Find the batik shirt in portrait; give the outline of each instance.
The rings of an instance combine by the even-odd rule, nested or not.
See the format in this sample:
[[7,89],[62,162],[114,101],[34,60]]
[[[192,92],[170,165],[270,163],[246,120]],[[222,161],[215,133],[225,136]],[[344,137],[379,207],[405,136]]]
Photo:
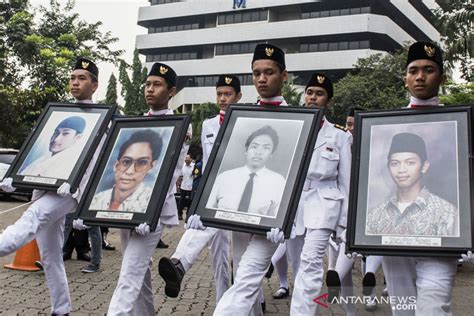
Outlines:
[[124,212],[145,213],[150,199],[152,194],[152,187],[146,186],[145,184],[141,183],[134,192],[115,208],[112,204],[112,197],[114,188],[104,191],[99,193],[94,196],[89,209],[92,210],[110,210]]
[[415,236],[456,236],[458,233],[457,216],[458,212],[456,207],[447,201],[431,193],[425,187],[414,201],[402,213],[398,207],[398,201],[397,196],[392,197],[391,199],[375,208],[369,210],[367,218],[366,234],[371,235],[392,235]]

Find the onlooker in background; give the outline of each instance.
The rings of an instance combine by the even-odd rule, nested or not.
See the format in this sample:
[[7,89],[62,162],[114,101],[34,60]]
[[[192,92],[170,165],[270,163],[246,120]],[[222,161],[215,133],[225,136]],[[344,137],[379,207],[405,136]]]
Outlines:
[[187,154],[185,158],[185,163],[182,169],[182,178],[180,190],[180,201],[178,211],[178,219],[181,220],[183,219],[183,210],[184,208],[188,209],[191,203],[191,194],[193,186],[193,177],[194,163],[192,158],[190,154]]

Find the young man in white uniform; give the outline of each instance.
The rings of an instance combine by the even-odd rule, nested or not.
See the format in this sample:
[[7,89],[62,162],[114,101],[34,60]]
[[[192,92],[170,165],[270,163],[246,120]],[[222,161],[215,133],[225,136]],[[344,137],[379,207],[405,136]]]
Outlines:
[[[329,122],[325,118],[320,129],[311,160],[300,201],[299,212],[295,221],[301,225],[301,215],[306,234],[301,256],[300,268],[295,282],[291,305],[291,315],[314,315],[317,311],[318,304],[313,301],[319,294],[322,286],[324,269],[323,260],[330,237],[334,234],[338,243],[342,240],[346,226],[350,177],[352,135],[343,128]],[[333,94],[331,81],[324,74],[316,73],[312,77],[305,91],[305,106],[327,106]]]
[[[212,264],[216,289],[216,302],[220,299],[229,286],[229,232],[220,229],[209,227],[205,230],[187,229],[180,241],[175,252],[170,258],[164,257],[160,259],[159,266],[159,273],[166,282],[165,291],[166,296],[177,297],[180,290],[180,285],[184,275],[191,267],[199,255],[206,245],[210,244],[210,248],[212,257]],[[220,108],[220,113],[214,117],[204,121],[202,127],[201,140],[203,151],[203,168],[205,168],[220,127],[223,121],[225,113],[230,105],[238,102],[242,96],[239,79],[232,75],[220,75],[216,85],[216,96],[217,102]]]
[[[390,296],[405,297],[416,297],[416,310],[392,310],[393,315],[452,315],[451,306],[452,292],[457,266],[457,259],[428,257],[404,257],[384,256],[382,262],[383,268],[386,278],[388,291]],[[424,42],[417,42],[410,46],[406,66],[406,71],[404,79],[405,85],[411,96],[408,108],[422,109],[440,105],[438,95],[440,86],[445,82],[441,49],[432,43]]]
[[[75,194],[71,196],[69,183],[65,183],[58,188],[57,192],[34,190],[32,199],[33,203],[15,223],[6,228],[0,236],[0,256],[5,256],[14,252],[32,240],[36,238],[42,259],[42,263],[51,299],[51,314],[56,315],[68,315],[72,309],[64,263],[62,257],[64,223],[66,214],[74,212],[89,178],[98,155],[99,149],[94,155],[85,173]],[[78,100],[91,100],[98,86],[97,79],[98,69],[93,62],[84,58],[79,58],[73,69],[69,83],[72,95]],[[12,178],[6,178],[0,184],[0,189],[9,192],[16,190],[12,185]]]
[[[159,221],[155,231],[150,232],[150,227],[144,223],[140,224],[135,230],[121,229],[121,237],[123,257],[119,279],[109,305],[108,315],[155,315],[151,277],[152,255],[159,241],[165,226],[175,226],[179,224],[176,201],[174,197],[175,183],[184,163],[184,159],[189,147],[186,141],[181,150],[177,165],[168,189],[168,193],[162,209]],[[168,102],[176,94],[177,75],[171,67],[161,63],[154,63],[146,80],[144,92],[146,101],[151,109],[145,115],[152,116],[173,115],[173,111],[168,108]],[[187,140],[191,137],[191,131],[188,130]]]

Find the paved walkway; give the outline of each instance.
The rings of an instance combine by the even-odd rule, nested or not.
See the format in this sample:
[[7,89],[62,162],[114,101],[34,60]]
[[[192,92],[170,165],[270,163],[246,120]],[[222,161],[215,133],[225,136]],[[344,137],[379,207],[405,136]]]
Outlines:
[[[164,294],[164,283],[157,273],[157,262],[161,256],[170,256],[176,247],[183,230],[182,226],[165,230],[163,240],[170,245],[170,249],[157,249],[153,257],[155,262],[152,273],[155,296],[155,306],[157,315],[211,315],[215,307],[215,295],[211,264],[208,250],[203,251],[197,262],[187,274],[183,282],[183,289],[177,299],[167,298]],[[103,251],[103,262],[100,273],[86,274],[80,272],[84,262],[73,259],[66,262],[66,267],[74,310],[71,315],[104,315],[116,284],[119,273],[121,260],[120,250],[114,251]],[[0,315],[49,315],[50,311],[49,295],[42,272],[26,272],[16,271],[0,268]],[[454,315],[470,315],[474,307],[474,301],[471,296],[474,291],[474,267],[463,267],[458,272],[453,299]],[[278,300],[271,299],[271,295],[278,287],[276,271],[271,279],[264,279],[263,285],[266,299],[267,310],[266,315],[288,315],[290,299]],[[26,206],[5,213],[5,211],[25,203],[16,201],[0,201],[0,231],[12,223],[21,215]],[[362,304],[356,304],[358,315],[391,315],[390,307],[384,303],[375,313],[366,312]],[[327,308],[322,308],[322,315],[345,315],[342,306],[331,306]],[[354,284],[361,285],[360,266],[357,262],[354,269]],[[116,229],[112,229],[109,238],[114,245],[119,246],[119,234]],[[383,276],[379,273],[376,277],[379,285],[376,292],[380,295],[382,290]],[[1,266],[14,260],[12,255],[0,259]],[[356,294],[361,296],[361,288],[356,288]],[[324,288],[322,293],[327,293]]]

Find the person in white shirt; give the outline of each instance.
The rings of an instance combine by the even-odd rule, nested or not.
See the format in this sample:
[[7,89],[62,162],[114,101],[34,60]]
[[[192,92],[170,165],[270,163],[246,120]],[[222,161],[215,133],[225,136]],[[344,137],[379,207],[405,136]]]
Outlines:
[[178,219],[181,220],[183,219],[183,208],[189,208],[191,201],[191,197],[193,181],[193,176],[194,164],[191,155],[187,154],[185,158],[185,163],[182,169],[182,175],[181,173],[182,179],[180,189],[180,201],[178,211]]

